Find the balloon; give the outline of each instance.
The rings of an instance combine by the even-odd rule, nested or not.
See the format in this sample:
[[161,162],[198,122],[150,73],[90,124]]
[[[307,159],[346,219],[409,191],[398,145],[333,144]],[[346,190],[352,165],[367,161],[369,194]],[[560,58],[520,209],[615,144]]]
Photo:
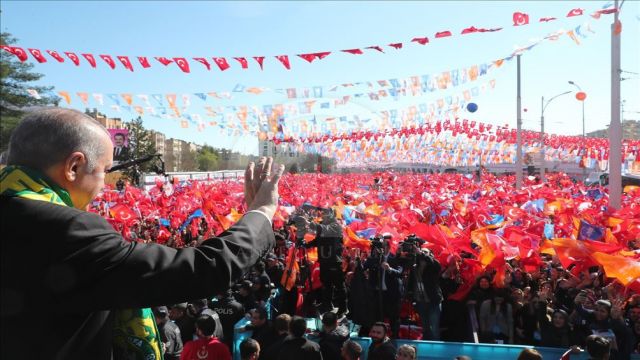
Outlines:
[[580,101],[584,101],[585,100],[587,95],[586,94],[586,93],[581,91],[576,93],[576,99]]
[[478,105],[475,103],[469,103],[467,106],[467,110],[472,113],[477,111],[478,109]]

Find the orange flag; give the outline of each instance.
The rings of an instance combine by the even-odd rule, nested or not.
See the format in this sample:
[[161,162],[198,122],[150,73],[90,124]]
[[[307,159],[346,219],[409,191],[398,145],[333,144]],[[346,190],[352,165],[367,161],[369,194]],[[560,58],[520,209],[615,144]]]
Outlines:
[[359,237],[355,234],[353,230],[348,227],[345,230],[347,236],[344,244],[346,248],[357,248],[363,250],[370,250],[370,241]]
[[122,97],[128,105],[132,105],[132,103],[133,99],[131,94],[121,94]]
[[496,252],[487,239],[487,229],[483,229],[479,230],[475,230],[471,232],[471,241],[482,247],[478,256],[478,260],[482,266],[484,268],[493,262],[496,257]]
[[281,284],[289,291],[294,287],[300,270],[299,265],[296,259],[296,248],[292,246],[293,247],[289,248],[285,266],[281,280]]
[[77,95],[82,101],[85,106],[88,105],[88,93],[84,92],[78,92]]
[[640,265],[636,259],[619,256],[611,255],[599,252],[592,253],[592,258],[603,267],[607,277],[616,279],[621,283],[626,286],[640,278]]
[[71,100],[69,93],[66,91],[59,91],[58,94],[60,97],[64,98],[64,99],[70,106]]

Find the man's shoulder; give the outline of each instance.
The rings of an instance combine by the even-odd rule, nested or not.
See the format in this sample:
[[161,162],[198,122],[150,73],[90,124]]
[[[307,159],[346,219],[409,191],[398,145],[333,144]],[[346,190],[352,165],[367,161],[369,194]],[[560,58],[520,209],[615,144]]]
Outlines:
[[109,224],[99,215],[72,207],[64,206],[44,201],[40,201],[14,197],[0,197],[0,208],[3,214],[3,218],[6,222],[2,225],[17,224],[23,221],[27,221],[31,224],[41,224],[46,223],[70,226],[77,221],[87,223],[92,225],[101,224],[108,227]]

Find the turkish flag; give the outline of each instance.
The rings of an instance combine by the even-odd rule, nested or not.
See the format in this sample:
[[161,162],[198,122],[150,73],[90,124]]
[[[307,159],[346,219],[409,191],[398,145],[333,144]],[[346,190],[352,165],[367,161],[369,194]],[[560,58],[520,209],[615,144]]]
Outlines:
[[136,213],[127,206],[122,204],[117,204],[109,209],[110,215],[116,220],[125,223],[131,223],[137,220],[138,217]]
[[234,59],[240,63],[243,70],[248,68],[248,62],[246,58],[244,57],[234,57]]
[[42,63],[47,62],[46,58],[43,55],[39,49],[33,49],[29,48],[28,50],[36,60],[40,63]]
[[330,52],[318,52],[313,54],[319,59],[322,59],[326,57],[330,54],[332,53]]
[[262,71],[263,68],[263,62],[265,58],[264,56],[255,56],[253,57],[259,65]]
[[424,45],[428,43],[429,41],[428,37],[424,37],[420,38],[416,37],[411,40],[411,42],[416,42],[420,44],[420,45]]
[[147,58],[148,57],[140,57],[139,55],[138,60],[143,68],[147,68],[151,67],[151,66]]
[[448,37],[452,35],[450,31],[440,31],[442,32],[438,32],[435,34],[435,38],[439,38]]
[[365,49],[373,49],[378,51],[384,53],[383,49],[379,46],[368,46],[370,47],[365,47]]
[[341,50],[342,52],[346,52],[352,54],[363,54],[362,50],[358,49],[349,49],[345,50]]
[[82,55],[90,64],[94,69],[96,66],[96,61],[93,55],[91,54],[82,54]]
[[277,59],[284,65],[287,70],[290,70],[290,64],[289,59],[287,55],[278,55],[280,56],[275,56],[276,58]]
[[298,56],[310,63],[311,63],[316,59],[316,55],[312,53],[308,53],[310,54],[298,54]]
[[178,66],[182,71],[186,73],[190,73],[190,69],[188,61],[185,58],[181,57],[174,57],[173,59]]
[[63,57],[62,57],[55,51],[50,50],[46,50],[54,59],[61,63],[65,61]]
[[110,55],[98,55],[112,68],[110,69],[115,69],[116,64],[115,63],[115,62]]
[[525,13],[518,12],[514,12],[513,15],[513,20],[514,26],[518,26],[525,25],[529,23],[529,15]]
[[392,43],[388,44],[389,46],[394,48],[397,49],[401,49],[403,45],[402,43]]
[[165,66],[166,66],[172,62],[173,61],[165,57],[155,57],[156,60]]
[[17,57],[22,62],[26,61],[28,57],[27,53],[21,48],[19,47],[14,47],[3,45],[2,44],[2,49],[11,53]]
[[540,17],[539,22],[548,22],[556,20],[556,18],[554,17],[543,17],[545,18],[541,18]]
[[207,69],[208,70],[210,70],[211,67],[208,61],[204,58],[193,58],[194,60],[199,62],[204,65]]
[[134,71],[131,63],[128,57],[126,56],[117,56],[117,57],[126,69],[127,69],[133,72]]
[[466,34],[478,32],[479,30],[473,26],[466,28],[460,33],[462,34]]
[[79,59],[75,53],[71,52],[65,52],[65,53],[70,60],[77,66],[80,64]]
[[570,17],[579,16],[583,15],[583,9],[577,8],[571,10],[567,13],[566,17]]
[[227,61],[224,57],[213,57],[214,62],[215,62],[220,69],[222,71],[224,71],[231,67],[230,66]]

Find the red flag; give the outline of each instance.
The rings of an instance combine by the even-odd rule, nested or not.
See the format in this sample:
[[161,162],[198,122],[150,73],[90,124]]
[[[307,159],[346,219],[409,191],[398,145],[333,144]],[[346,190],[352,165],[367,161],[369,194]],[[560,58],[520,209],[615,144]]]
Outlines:
[[165,57],[155,57],[156,60],[165,66],[166,66],[172,62],[173,61]]
[[79,59],[75,53],[71,52],[65,52],[65,53],[70,60],[77,66],[80,64]]
[[567,13],[566,17],[570,17],[579,16],[583,15],[583,9],[577,8],[571,10]]
[[342,52],[346,52],[352,54],[363,54],[362,50],[358,49],[349,49],[345,50],[341,50]]
[[182,71],[186,73],[190,73],[190,67],[188,61],[183,57],[174,57],[173,59],[174,61]]
[[259,65],[262,71],[263,67],[263,62],[265,57],[263,56],[255,56],[253,57]]
[[330,54],[332,53],[330,52],[318,52],[313,54],[319,59],[322,59],[326,57]]
[[234,59],[240,63],[243,70],[248,68],[248,62],[246,58],[244,57],[234,57]]
[[138,56],[138,60],[143,68],[147,68],[151,67],[151,66],[147,58],[148,57],[144,57]]
[[28,50],[36,60],[40,63],[42,63],[47,62],[46,58],[43,55],[39,49],[33,49],[29,48]]
[[478,29],[473,26],[471,26],[471,27],[463,29],[461,33],[462,34],[466,34],[478,32]]
[[114,69],[116,65],[114,61],[111,57],[110,55],[98,55],[112,68],[110,69]]
[[289,59],[287,55],[278,55],[280,56],[275,56],[276,58],[277,59],[284,65],[287,70],[290,70],[290,66]]
[[443,32],[438,32],[435,34],[435,38],[439,38],[448,37],[452,35],[450,31],[441,31]]
[[514,12],[513,15],[513,20],[514,26],[518,26],[525,25],[529,23],[529,15],[525,13],[518,12]]
[[298,56],[310,63],[311,63],[316,59],[316,55],[312,53],[308,53],[310,54],[298,54]]
[[208,70],[210,70],[211,67],[209,62],[204,58],[198,57],[200,58],[193,58],[194,60],[199,62],[204,65],[207,69]]
[[373,49],[378,51],[384,53],[383,49],[379,46],[368,46],[370,47],[365,47],[365,49]]
[[17,47],[13,47],[5,45],[2,45],[2,49],[16,56],[22,62],[26,61],[28,57],[27,53],[21,48]]
[[60,54],[55,51],[51,50],[46,50],[54,59],[61,63],[65,61],[64,58],[59,55]]
[[223,71],[224,71],[231,67],[230,66],[227,61],[224,57],[213,57],[213,59],[222,72]]
[[82,54],[83,57],[88,61],[90,65],[94,68],[96,67],[96,61],[93,55],[91,54]]
[[556,18],[554,17],[544,17],[539,19],[539,22],[548,22],[556,20]]
[[403,45],[402,43],[392,43],[388,44],[389,46],[394,48],[397,49],[401,49]]
[[416,37],[412,39],[411,42],[416,42],[420,44],[420,45],[424,45],[428,43],[429,41],[428,37],[424,37],[420,38]]
[[111,216],[115,219],[124,223],[131,223],[137,219],[137,214],[128,207],[122,204],[117,204],[109,209]]
[[134,71],[131,63],[128,57],[129,56],[117,56],[117,57],[126,69],[127,69],[133,72]]

